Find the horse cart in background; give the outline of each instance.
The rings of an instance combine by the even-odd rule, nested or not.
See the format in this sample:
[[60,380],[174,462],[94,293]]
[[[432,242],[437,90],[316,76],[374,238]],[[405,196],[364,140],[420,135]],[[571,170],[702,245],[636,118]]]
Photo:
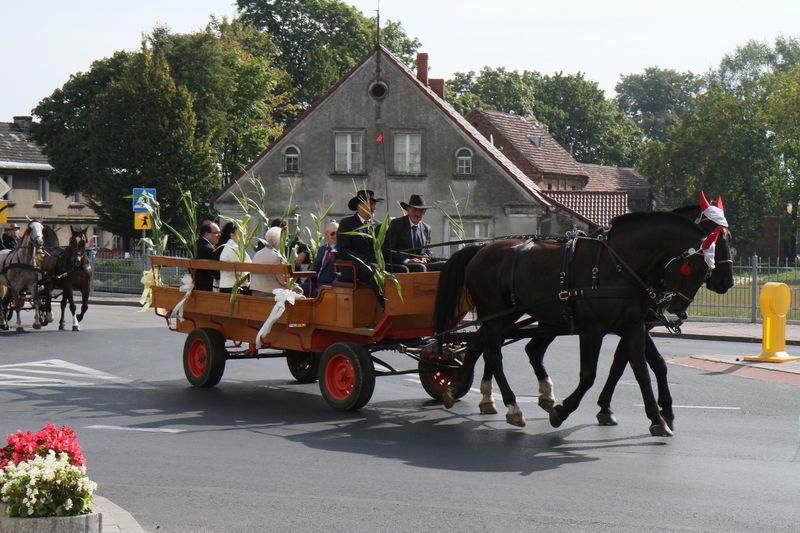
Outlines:
[[[274,298],[238,294],[232,304],[230,294],[206,291],[192,290],[183,303],[181,320],[170,316],[186,295],[178,285],[153,283],[151,304],[158,315],[165,318],[171,330],[188,334],[183,351],[183,366],[188,382],[197,387],[212,387],[221,380],[228,360],[285,357],[291,374],[301,383],[318,382],[323,397],[333,409],[348,411],[359,409],[368,403],[374,390],[376,376],[418,373],[424,389],[433,399],[441,399],[445,391],[453,385],[464,343],[450,342],[439,352],[434,338],[433,313],[439,276],[437,272],[396,274],[402,289],[402,299],[392,283],[387,282],[385,307],[380,305],[373,290],[366,286],[326,286],[321,288],[317,297],[297,299],[286,307],[269,332],[260,339],[261,347],[256,347],[257,335],[276,304]],[[304,272],[290,273],[286,265],[245,264],[154,256],[150,261],[156,280],[161,269],[172,267],[194,274],[197,269],[276,274],[286,279],[314,274]],[[402,352],[418,362],[416,369],[398,370],[376,356],[377,352],[388,350]]]

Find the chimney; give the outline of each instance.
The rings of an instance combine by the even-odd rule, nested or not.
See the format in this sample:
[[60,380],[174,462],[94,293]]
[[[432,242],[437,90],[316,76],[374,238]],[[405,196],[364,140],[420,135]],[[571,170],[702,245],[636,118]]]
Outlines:
[[428,53],[418,53],[416,61],[417,69],[417,77],[424,85],[428,85]]
[[32,116],[14,116],[13,119],[15,127],[22,132],[26,134],[29,133],[32,120]]
[[430,87],[440,98],[445,99],[445,79],[430,79],[429,84]]
[[566,148],[570,156],[573,156],[574,154],[574,143],[568,143]]

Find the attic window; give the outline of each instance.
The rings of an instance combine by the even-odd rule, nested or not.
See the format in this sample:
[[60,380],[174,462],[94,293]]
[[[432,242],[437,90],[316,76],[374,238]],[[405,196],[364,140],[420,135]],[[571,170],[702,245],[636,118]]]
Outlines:
[[540,147],[541,143],[541,135],[536,135],[530,134],[527,136],[530,142],[536,147]]
[[382,81],[377,81],[372,84],[369,88],[369,93],[372,98],[379,101],[383,99],[386,95],[388,91],[388,86]]

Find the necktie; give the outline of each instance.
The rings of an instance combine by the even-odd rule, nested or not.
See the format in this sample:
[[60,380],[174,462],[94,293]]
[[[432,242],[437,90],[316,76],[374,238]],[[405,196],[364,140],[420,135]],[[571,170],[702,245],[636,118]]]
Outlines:
[[412,240],[413,248],[418,251],[421,247],[421,241],[419,233],[419,229],[418,226],[414,225],[412,227]]
[[326,250],[321,264],[320,272],[324,271],[330,260],[330,248],[326,246]]

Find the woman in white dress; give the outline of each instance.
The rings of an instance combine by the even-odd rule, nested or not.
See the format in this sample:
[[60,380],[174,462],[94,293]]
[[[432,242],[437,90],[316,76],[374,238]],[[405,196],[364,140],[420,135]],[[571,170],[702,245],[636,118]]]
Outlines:
[[[222,250],[219,258],[220,261],[237,262],[253,262],[245,250],[244,253],[244,261],[240,259],[239,251],[238,234],[236,227],[232,222],[228,222],[223,228],[218,244],[222,244]],[[237,274],[240,276],[250,274],[247,272],[235,272],[221,269],[220,273],[219,288],[221,293],[231,293],[235,284],[235,279]],[[245,282],[240,285],[244,286]]]

